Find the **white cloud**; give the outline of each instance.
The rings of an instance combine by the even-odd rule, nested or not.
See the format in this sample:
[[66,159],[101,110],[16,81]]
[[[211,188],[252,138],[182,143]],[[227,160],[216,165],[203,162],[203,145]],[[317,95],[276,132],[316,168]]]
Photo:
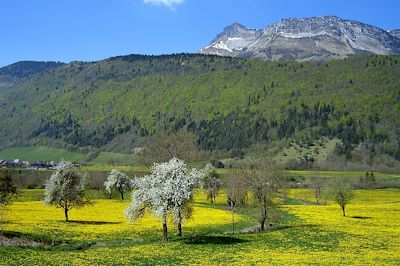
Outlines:
[[146,4],[159,5],[164,5],[172,9],[176,8],[174,7],[176,6],[183,3],[185,1],[183,0],[144,0],[145,5]]

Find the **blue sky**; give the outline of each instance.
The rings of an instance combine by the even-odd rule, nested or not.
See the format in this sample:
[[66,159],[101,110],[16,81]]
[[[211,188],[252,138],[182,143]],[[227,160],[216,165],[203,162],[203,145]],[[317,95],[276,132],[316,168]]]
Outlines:
[[396,0],[232,0],[33,0],[0,0],[0,66],[23,60],[54,61],[69,62],[75,60],[89,61],[102,59],[112,56],[127,54],[162,54],[182,52],[194,52],[207,45],[224,27],[236,22],[251,28],[262,28],[283,18],[334,15],[344,18],[357,20],[386,29],[400,28],[400,1]]

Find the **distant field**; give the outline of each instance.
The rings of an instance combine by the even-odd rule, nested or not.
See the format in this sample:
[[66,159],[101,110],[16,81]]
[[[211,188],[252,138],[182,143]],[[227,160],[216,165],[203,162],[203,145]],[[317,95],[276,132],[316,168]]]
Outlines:
[[[44,146],[29,146],[25,147],[18,147],[8,148],[0,151],[0,159],[7,160],[19,159],[31,161],[35,160],[48,161],[59,161],[63,159],[67,161],[82,162],[86,161],[86,154],[78,152],[72,152],[65,149],[56,148],[52,148]],[[110,152],[101,152],[92,162],[97,165],[119,164],[122,165],[132,165],[136,163],[136,159],[132,155]]]
[[[118,199],[107,200],[101,197],[95,200],[94,205],[70,211],[71,223],[64,223],[62,210],[52,207],[47,207],[39,200],[44,190],[23,190],[17,202],[10,206],[4,217],[5,221],[0,227],[5,233],[54,244],[43,247],[0,247],[0,265],[153,265],[157,264],[170,265],[344,265],[400,265],[400,230],[398,226],[400,215],[399,189],[367,190],[357,190],[355,200],[347,206],[348,217],[343,217],[337,204],[329,201],[327,205],[312,205],[313,199],[309,191],[296,189],[289,191],[290,203],[281,206],[283,220],[275,223],[272,229],[263,233],[226,235],[230,230],[230,213],[226,206],[226,196],[221,193],[216,204],[210,204],[200,190],[194,198],[194,209],[193,218],[183,225],[184,238],[177,237],[175,225],[169,222],[170,241],[166,243],[161,241],[160,221],[149,215],[134,223],[129,223],[122,212],[129,204],[129,199],[123,201]],[[241,210],[237,217],[237,230],[251,227],[257,224],[256,213],[250,210]]]
[[77,152],[73,152],[62,149],[53,148],[42,146],[28,146],[26,147],[20,147],[8,148],[0,151],[0,159],[8,159],[6,160],[18,159],[31,161],[35,160],[52,161],[59,161],[63,159],[67,161],[72,161],[81,162],[86,160],[86,154],[81,153]]
[[[322,177],[326,178],[337,177],[351,178],[354,179],[359,178],[365,175],[365,172],[355,171],[325,171],[303,170],[287,170],[286,173],[290,175],[296,176],[311,177]],[[387,181],[394,180],[400,180],[400,173],[388,173],[374,172],[374,177],[383,179]]]
[[135,164],[137,161],[134,156],[126,154],[117,153],[111,152],[101,152],[92,162],[95,164],[105,165],[110,164],[114,164],[131,165]]

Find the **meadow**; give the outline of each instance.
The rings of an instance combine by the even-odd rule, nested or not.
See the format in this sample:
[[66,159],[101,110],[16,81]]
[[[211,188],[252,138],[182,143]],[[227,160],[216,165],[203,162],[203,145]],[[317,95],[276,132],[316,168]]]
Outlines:
[[[138,221],[131,223],[126,220],[123,211],[129,204],[130,200],[106,199],[102,191],[90,191],[90,195],[94,200],[94,204],[77,210],[71,210],[69,223],[64,222],[63,211],[54,207],[46,207],[41,200],[43,196],[43,189],[22,190],[15,201],[5,213],[1,228],[5,235],[13,235],[42,243],[36,247],[0,247],[0,265],[142,265],[154,264],[221,265],[231,264],[244,265],[261,264],[284,265],[326,265],[331,264],[372,265],[400,265],[400,189],[356,190],[356,198],[347,208],[348,217],[342,216],[339,206],[328,200],[326,205],[314,205],[311,192],[304,189],[290,189],[279,211],[284,219],[273,224],[265,233],[239,233],[231,236],[231,215],[227,208],[225,195],[221,192],[215,204],[209,203],[202,191],[198,190],[194,199],[194,209],[193,218],[183,225],[184,238],[177,238],[174,225],[169,223],[170,242],[162,242],[161,223],[149,215]],[[257,210],[251,208],[241,209],[236,216],[236,230],[240,231],[257,225]]]
[[[65,149],[61,148],[55,148],[43,146],[37,145],[39,146],[30,146],[12,147],[0,150],[0,159],[5,160],[12,160],[17,159],[31,161],[59,161],[63,160],[77,162],[83,162],[87,161],[87,153],[75,151],[69,151]],[[137,158],[131,155],[113,152],[102,151],[94,158],[90,162],[95,165],[107,165],[111,164],[124,165],[133,165],[137,163]]]
[[24,147],[17,147],[7,148],[0,151],[0,159],[9,160],[17,159],[31,161],[39,160],[46,161],[59,161],[63,159],[69,161],[75,161],[79,162],[84,160],[85,162],[86,154],[77,152],[67,151],[66,149],[45,147],[46,146],[26,146]]

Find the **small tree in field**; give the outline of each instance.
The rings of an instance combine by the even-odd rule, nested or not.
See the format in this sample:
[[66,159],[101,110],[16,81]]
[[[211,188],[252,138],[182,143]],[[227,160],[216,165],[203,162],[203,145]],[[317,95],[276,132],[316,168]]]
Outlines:
[[107,178],[107,179],[104,183],[104,185],[111,198],[112,193],[112,189],[114,188],[120,193],[122,201],[123,199],[124,201],[124,193],[130,190],[132,186],[132,182],[131,180],[126,174],[119,171],[115,169],[113,169]]
[[208,164],[207,164],[205,168],[204,173],[202,180],[202,188],[205,190],[207,194],[207,198],[211,200],[211,203],[214,203],[219,190],[221,189],[222,183],[222,182],[214,167],[212,165]]
[[169,214],[173,214],[178,226],[178,235],[182,233],[181,223],[184,218],[184,214],[188,207],[192,198],[194,188],[198,183],[202,173],[194,169],[192,172],[188,172],[187,166],[184,161],[174,158],[165,163],[154,164],[151,170],[151,174],[147,175],[142,178],[136,178],[134,184],[136,189],[132,194],[132,203],[126,211],[127,216],[132,220],[136,220],[144,215],[147,209],[152,211],[154,215],[162,219],[163,237],[164,241],[168,241],[167,219]]
[[316,202],[317,205],[321,204],[321,198],[326,186],[326,183],[324,179],[320,178],[309,178],[307,181],[308,184],[314,195]]
[[231,174],[227,177],[225,187],[226,188],[227,202],[231,210],[232,220],[232,234],[234,234],[235,230],[235,221],[234,216],[236,207],[243,204],[247,195],[247,187],[245,181],[241,176],[236,173],[237,174]]
[[259,207],[260,212],[259,217],[260,226],[260,230],[265,230],[265,224],[268,216],[267,211],[274,206],[273,201],[277,196],[280,191],[285,187],[285,180],[282,174],[281,170],[272,160],[266,159],[249,159],[240,171],[240,173],[246,182],[253,196],[255,201]]
[[3,207],[9,204],[10,203],[10,199],[12,195],[16,194],[17,190],[13,183],[10,174],[9,176],[7,172],[3,173],[0,173],[0,207]]
[[342,210],[343,216],[347,216],[345,210],[346,206],[354,197],[354,192],[350,184],[347,182],[342,178],[337,178],[332,182],[331,187],[331,194],[334,200],[338,203]]
[[91,203],[90,201],[85,198],[84,192],[88,183],[87,177],[75,169],[71,164],[63,162],[58,166],[56,170],[51,176],[46,185],[45,190],[45,201],[44,199],[46,205],[53,205],[64,210],[65,219],[68,223],[69,220],[68,211],[74,208],[78,208]]

